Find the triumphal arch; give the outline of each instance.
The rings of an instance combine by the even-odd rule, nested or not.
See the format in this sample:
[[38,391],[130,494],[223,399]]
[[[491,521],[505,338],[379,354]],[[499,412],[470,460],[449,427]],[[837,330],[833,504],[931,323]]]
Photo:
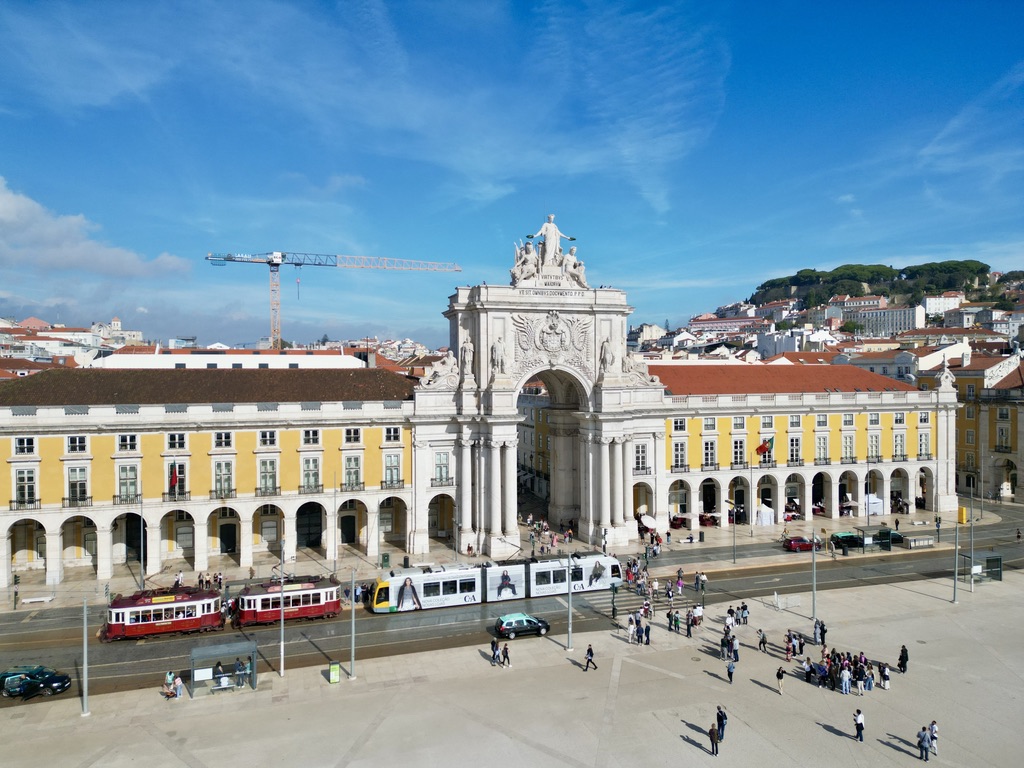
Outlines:
[[[524,417],[516,404],[523,389],[539,378],[548,393],[549,474],[550,478],[549,523],[573,523],[578,536],[596,545],[621,546],[637,535],[633,491],[633,437],[639,431],[665,448],[664,389],[626,350],[627,320],[632,311],[622,290],[590,287],[575,246],[565,247],[573,239],[558,230],[552,214],[539,231],[517,246],[509,284],[461,287],[449,298],[450,352],[427,372],[416,392],[415,455],[418,461],[430,461],[431,448],[446,449],[451,442],[456,462],[455,521],[458,547],[499,558],[513,556],[520,548],[517,514],[518,426]],[[426,542],[409,542],[413,551],[424,551]]]

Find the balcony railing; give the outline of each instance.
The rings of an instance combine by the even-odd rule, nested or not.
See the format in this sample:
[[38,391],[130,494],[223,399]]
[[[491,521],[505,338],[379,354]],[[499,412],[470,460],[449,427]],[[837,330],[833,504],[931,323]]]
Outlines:
[[173,502],[190,501],[190,491],[175,491],[177,492],[163,493],[162,496],[162,501],[167,502]]
[[306,485],[301,485],[298,490],[299,494],[318,494],[323,492],[323,484],[308,484]]
[[777,462],[773,460],[768,460],[759,462],[757,466],[762,469],[772,469],[777,468]]
[[92,496],[73,496],[71,497],[62,497],[62,507],[92,507]]
[[393,481],[383,481],[379,487],[383,490],[393,490],[404,489],[404,480],[395,480]]
[[867,456],[867,463],[881,463],[883,460],[881,454],[873,454]]
[[237,492],[235,488],[216,488],[210,490],[209,496],[211,500],[233,499],[237,497]]
[[997,445],[993,447],[993,451],[1001,453],[1012,453],[1015,451],[1011,445]]
[[633,475],[652,475],[652,468],[648,466],[643,466],[639,467],[633,466]]
[[817,458],[814,462],[816,466],[826,466],[831,465],[831,458]]
[[41,503],[39,499],[29,500],[10,500],[10,510],[14,511],[17,510],[25,510],[40,509]]
[[454,479],[451,477],[446,477],[442,478],[431,478],[431,487],[445,487],[454,486]]
[[845,465],[848,464],[857,464],[857,458],[855,457],[845,456],[841,458],[841,463]]
[[364,490],[365,486],[364,482],[347,482],[340,485],[340,490],[343,492],[360,492]]
[[904,453],[894,453],[891,461],[896,461],[903,462],[907,461],[907,455]]
[[691,471],[689,465],[681,464],[671,466],[671,473],[686,473]]
[[720,468],[718,463],[702,463],[701,467],[702,471],[716,471]]
[[804,466],[804,460],[802,459],[791,458],[787,462],[787,467],[800,467]]
[[732,462],[730,466],[732,470],[745,470],[749,468],[748,462],[744,461],[740,461],[736,462]]
[[933,458],[931,453],[919,453],[917,457],[918,461],[929,461]]
[[279,496],[281,491],[280,486],[262,486],[255,489],[255,496],[260,497],[264,497]]
[[117,506],[138,505],[142,503],[142,495],[137,493],[135,494],[119,494],[113,496],[113,505]]

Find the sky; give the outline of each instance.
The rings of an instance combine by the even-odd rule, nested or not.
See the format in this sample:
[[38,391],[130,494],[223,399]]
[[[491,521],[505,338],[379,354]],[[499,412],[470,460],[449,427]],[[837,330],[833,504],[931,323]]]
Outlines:
[[750,296],[761,282],[806,268],[827,269],[846,263],[905,265],[945,259],[978,259],[1001,271],[1024,267],[1024,2],[1009,0],[866,2],[489,2],[485,0],[153,3],[4,1],[0,15],[0,317],[38,317],[76,327],[114,317],[153,340],[196,335],[200,344],[253,342],[269,333],[269,275],[265,265],[208,263],[207,253],[305,252],[458,263],[460,273],[282,267],[282,329],[285,340],[410,337],[434,347],[448,343],[447,300],[459,285],[508,284],[516,243],[553,213],[562,231],[574,237],[590,283],[621,288],[635,310],[630,323],[684,324],[691,316]]

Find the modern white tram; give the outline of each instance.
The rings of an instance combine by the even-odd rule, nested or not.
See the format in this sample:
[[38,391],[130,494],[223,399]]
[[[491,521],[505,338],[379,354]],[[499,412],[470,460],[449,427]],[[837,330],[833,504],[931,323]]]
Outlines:
[[380,613],[422,610],[475,603],[490,603],[567,593],[570,574],[573,592],[603,590],[622,584],[622,567],[615,558],[599,554],[590,554],[558,559],[519,561],[501,564],[487,563],[480,565],[459,564],[421,568],[395,569],[377,579],[372,589],[369,607],[371,611]]

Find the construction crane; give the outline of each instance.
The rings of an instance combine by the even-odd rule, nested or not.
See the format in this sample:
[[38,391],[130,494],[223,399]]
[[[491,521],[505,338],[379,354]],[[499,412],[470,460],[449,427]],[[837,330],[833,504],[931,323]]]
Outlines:
[[209,253],[205,259],[220,267],[230,262],[268,265],[270,270],[270,315],[271,323],[270,342],[273,349],[281,349],[280,289],[280,267],[286,263],[296,267],[313,266],[359,269],[413,270],[422,271],[457,272],[462,270],[458,264],[386,258],[382,257],[333,255],[302,253],[271,252],[256,254]]

